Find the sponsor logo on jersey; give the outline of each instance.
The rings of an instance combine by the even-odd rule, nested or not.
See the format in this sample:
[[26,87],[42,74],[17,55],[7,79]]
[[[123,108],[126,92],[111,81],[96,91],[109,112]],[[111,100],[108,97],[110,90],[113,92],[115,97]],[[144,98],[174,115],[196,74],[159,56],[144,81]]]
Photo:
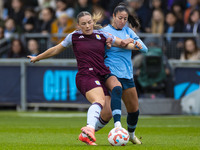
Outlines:
[[99,81],[97,80],[94,82],[98,85],[101,85]]
[[101,39],[100,35],[96,34],[96,38],[99,40],[101,40]]
[[85,37],[82,35],[78,37],[80,38],[78,39],[83,38]]

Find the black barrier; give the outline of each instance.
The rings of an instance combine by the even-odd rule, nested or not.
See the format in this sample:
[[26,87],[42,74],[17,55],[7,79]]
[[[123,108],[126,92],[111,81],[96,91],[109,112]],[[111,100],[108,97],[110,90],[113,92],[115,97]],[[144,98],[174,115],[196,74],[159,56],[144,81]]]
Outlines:
[[30,103],[88,103],[88,102],[80,93],[77,89],[76,87],[75,78],[77,72],[77,68],[75,67],[62,67],[42,66],[27,66],[27,102]]
[[177,67],[175,70],[175,79],[174,94],[174,98],[177,100],[181,99],[183,96],[187,95],[196,90],[200,88],[200,68],[182,67]]
[[1,103],[12,104],[16,104],[16,105],[20,104],[20,66],[0,66],[0,105]]

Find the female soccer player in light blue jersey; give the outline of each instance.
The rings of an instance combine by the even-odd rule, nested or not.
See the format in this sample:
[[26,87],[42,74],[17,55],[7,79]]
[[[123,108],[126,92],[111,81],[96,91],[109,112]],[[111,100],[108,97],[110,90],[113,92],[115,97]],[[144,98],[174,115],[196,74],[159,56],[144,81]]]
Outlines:
[[[127,118],[127,123],[128,129],[130,136],[130,141],[134,144],[141,144],[141,142],[135,135],[135,131],[138,119],[139,113],[139,109],[138,98],[133,78],[133,70],[131,58],[133,52],[126,49],[117,47],[111,47],[110,49],[106,49],[106,53],[104,62],[106,66],[108,66],[111,72],[111,76],[113,75],[118,78],[119,83],[110,83],[111,79],[106,82],[106,85],[113,94],[115,90],[119,94],[122,90],[122,98],[125,104],[128,113]],[[147,53],[148,49],[131,28],[128,27],[127,20],[131,25],[133,27],[138,27],[139,23],[134,17],[130,15],[128,10],[124,4],[120,3],[114,10],[113,15],[113,22],[101,30],[108,32],[113,35],[121,39],[126,39],[122,45],[131,42],[138,43],[139,47],[138,48],[140,52]],[[117,100],[111,98],[111,105],[112,113],[115,125],[115,127],[121,127],[120,117],[121,119],[121,99]],[[117,84],[120,86],[115,85]]]

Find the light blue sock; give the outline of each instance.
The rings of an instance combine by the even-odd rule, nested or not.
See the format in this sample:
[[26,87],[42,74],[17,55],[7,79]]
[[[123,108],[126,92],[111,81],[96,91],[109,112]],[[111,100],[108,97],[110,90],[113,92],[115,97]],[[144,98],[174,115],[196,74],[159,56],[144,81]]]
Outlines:
[[100,115],[100,113],[102,109],[102,105],[99,103],[93,103],[89,108],[87,114],[87,125],[95,129],[96,123],[98,122]]

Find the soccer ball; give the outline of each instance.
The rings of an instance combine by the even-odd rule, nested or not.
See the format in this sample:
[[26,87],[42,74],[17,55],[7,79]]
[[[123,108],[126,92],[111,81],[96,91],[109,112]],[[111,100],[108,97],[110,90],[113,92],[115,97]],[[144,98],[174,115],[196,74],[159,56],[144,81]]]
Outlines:
[[117,127],[115,128],[114,128],[110,131],[108,135],[108,139],[109,143],[113,146],[124,146],[128,143],[129,139],[129,134],[127,130],[121,127],[119,127],[121,128]]

